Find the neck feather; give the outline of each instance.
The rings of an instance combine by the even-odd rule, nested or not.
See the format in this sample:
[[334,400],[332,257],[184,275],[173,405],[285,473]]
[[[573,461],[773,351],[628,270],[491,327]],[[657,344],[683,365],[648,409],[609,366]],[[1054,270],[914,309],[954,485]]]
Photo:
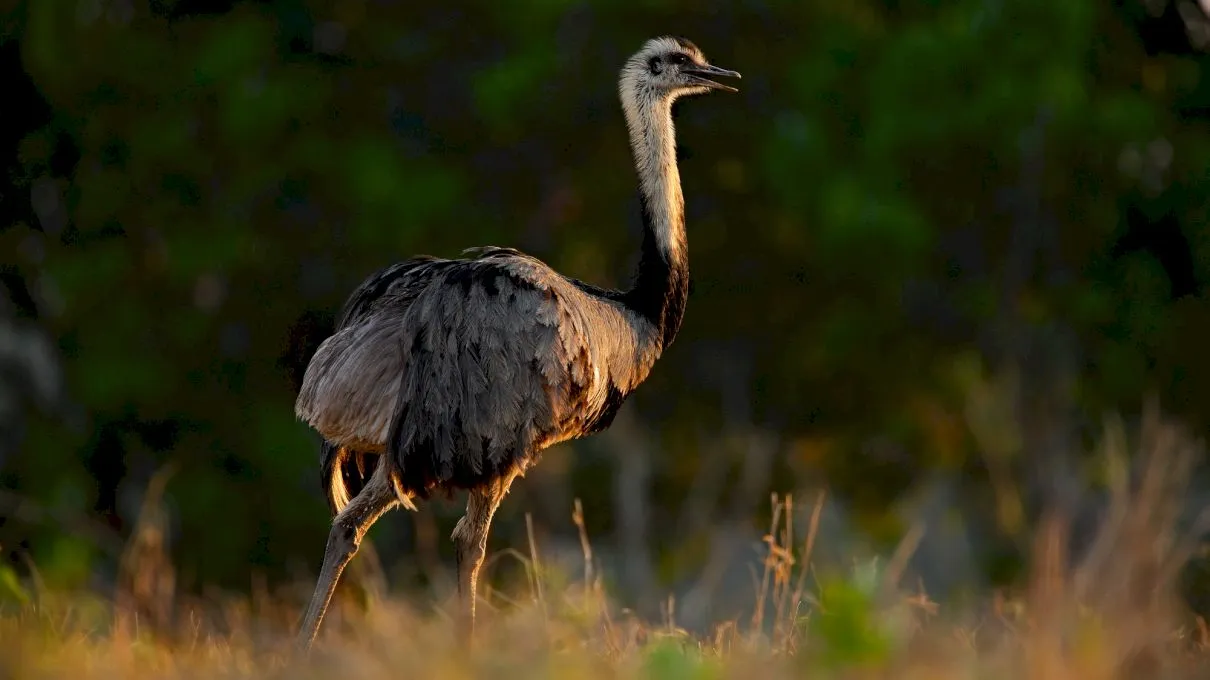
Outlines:
[[671,344],[680,328],[688,293],[688,263],[684,219],[684,203],[676,157],[675,135],[670,100],[623,97],[623,102],[638,179],[643,223],[643,240],[639,264],[633,288],[626,293],[626,304],[657,327],[663,348]]

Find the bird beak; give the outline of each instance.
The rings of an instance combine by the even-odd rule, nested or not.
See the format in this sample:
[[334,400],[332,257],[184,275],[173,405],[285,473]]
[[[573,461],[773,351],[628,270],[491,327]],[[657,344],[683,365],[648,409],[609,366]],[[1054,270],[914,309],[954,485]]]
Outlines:
[[710,88],[732,92],[738,92],[737,88],[710,80],[705,76],[741,78],[741,74],[737,72],[720,68],[712,65],[706,64],[685,66],[681,68],[681,72],[688,75],[695,84],[703,85]]

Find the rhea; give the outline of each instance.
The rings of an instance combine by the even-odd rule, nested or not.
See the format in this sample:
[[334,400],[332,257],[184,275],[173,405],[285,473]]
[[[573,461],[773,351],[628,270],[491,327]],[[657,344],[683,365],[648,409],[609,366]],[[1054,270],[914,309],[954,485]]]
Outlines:
[[685,311],[689,279],[683,198],[677,163],[672,106],[679,97],[735,88],[710,79],[740,75],[709,64],[699,49],[687,39],[664,37],[649,40],[621,69],[618,88],[636,169],[644,229],[637,273],[630,290],[607,290],[563,275],[537,259],[511,248],[483,247],[466,251],[464,260],[418,256],[372,274],[348,298],[333,333],[318,348],[307,367],[295,407],[297,415],[322,435],[323,486],[334,517],[315,590],[298,633],[298,645],[307,650],[314,640],[339,579],[371,525],[392,507],[416,509],[414,502],[437,492],[468,491],[467,510],[454,529],[461,629],[468,638],[473,634],[478,577],[493,516],[511,485],[553,444],[603,431],[677,335]]

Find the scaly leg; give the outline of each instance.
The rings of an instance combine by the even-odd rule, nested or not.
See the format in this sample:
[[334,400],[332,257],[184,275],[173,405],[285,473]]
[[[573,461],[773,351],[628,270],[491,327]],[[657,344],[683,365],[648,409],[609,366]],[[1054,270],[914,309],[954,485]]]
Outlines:
[[486,553],[486,545],[491,523],[495,513],[514,480],[519,475],[519,470],[515,470],[469,493],[466,515],[458,521],[451,537],[455,544],[460,605],[459,629],[465,643],[473,642],[478,575]]
[[329,536],[318,581],[298,634],[296,645],[302,651],[308,651],[315,638],[343,570],[355,555],[363,537],[376,520],[399,503],[399,499],[386,476],[386,465],[380,465],[362,491],[335,517]]

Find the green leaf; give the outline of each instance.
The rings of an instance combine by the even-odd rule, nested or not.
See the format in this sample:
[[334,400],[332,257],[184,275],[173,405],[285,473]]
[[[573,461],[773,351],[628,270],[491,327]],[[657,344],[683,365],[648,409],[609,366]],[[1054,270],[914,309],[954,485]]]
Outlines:
[[878,665],[888,657],[891,647],[890,637],[880,624],[874,602],[870,582],[872,570],[861,573],[852,580],[832,579],[825,582],[821,590],[819,607],[810,620],[809,630],[822,644],[822,662],[831,667]]
[[675,639],[664,639],[654,643],[647,648],[643,660],[643,676],[651,680],[713,680],[722,676],[721,669],[717,663],[703,657],[700,651]]
[[27,606],[32,600],[31,596],[22,585],[14,569],[7,565],[0,563],[0,603],[7,602],[15,603],[20,606]]

